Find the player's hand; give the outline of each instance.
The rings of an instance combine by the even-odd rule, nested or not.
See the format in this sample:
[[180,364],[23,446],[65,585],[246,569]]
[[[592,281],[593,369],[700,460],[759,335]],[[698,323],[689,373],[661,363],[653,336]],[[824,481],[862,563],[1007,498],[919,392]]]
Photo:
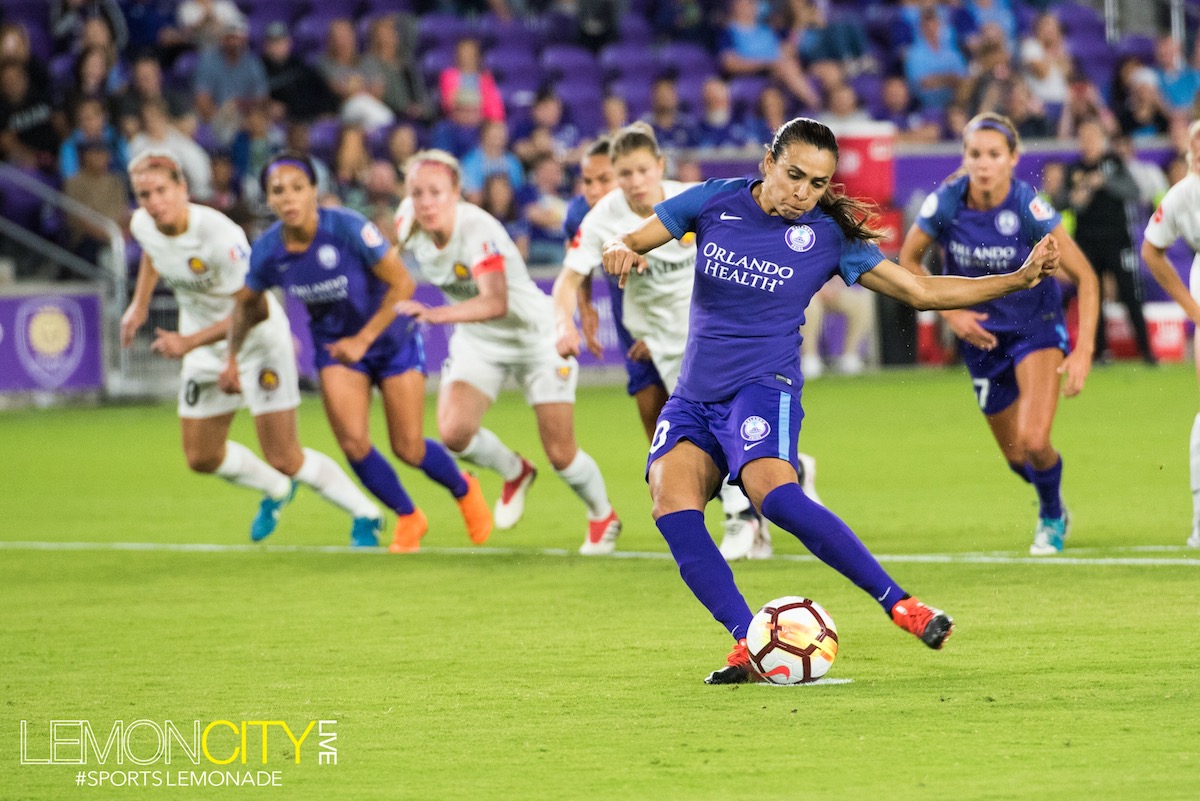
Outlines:
[[399,315],[410,317],[419,323],[428,323],[432,324],[438,322],[434,317],[434,308],[428,306],[416,300],[409,299],[398,302],[393,306],[393,310]]
[[217,381],[219,389],[226,394],[238,394],[241,392],[239,367],[235,357],[227,360],[225,367],[218,376]]
[[1058,374],[1065,375],[1066,379],[1063,388],[1063,392],[1066,397],[1072,397],[1080,394],[1091,369],[1092,363],[1092,354],[1076,349],[1069,354],[1057,369]]
[[558,326],[556,341],[556,349],[559,355],[565,358],[574,356],[577,357],[580,353],[580,344],[581,338],[578,330],[572,323]]
[[325,346],[326,350],[332,358],[345,365],[349,365],[359,362],[363,357],[371,345],[357,335],[350,337],[345,337]]
[[648,362],[652,361],[652,356],[646,344],[641,340],[636,340],[627,352],[627,358],[633,361],[642,362]]
[[589,303],[581,303],[578,308],[581,322],[582,334],[588,350],[597,358],[601,358],[603,354],[603,347],[598,338],[599,326],[599,314],[595,307]]
[[946,323],[958,338],[979,349],[989,351],[995,348],[998,344],[998,340],[994,334],[984,328],[980,323],[988,318],[987,314],[967,309],[944,311],[940,313]]
[[129,347],[132,343],[137,331],[148,320],[148,309],[132,303],[122,316],[120,323],[120,343],[123,348]]
[[188,338],[178,333],[159,328],[155,328],[155,338],[151,345],[151,350],[167,358],[174,359],[180,359],[193,349]]
[[619,278],[618,286],[624,288],[631,272],[643,273],[647,268],[647,262],[643,255],[638,254],[627,246],[622,239],[616,238],[606,243],[602,256],[602,264],[606,272]]
[[1026,289],[1037,285],[1044,278],[1053,274],[1058,268],[1060,260],[1060,253],[1057,241],[1052,235],[1046,234],[1035,246],[1018,272]]

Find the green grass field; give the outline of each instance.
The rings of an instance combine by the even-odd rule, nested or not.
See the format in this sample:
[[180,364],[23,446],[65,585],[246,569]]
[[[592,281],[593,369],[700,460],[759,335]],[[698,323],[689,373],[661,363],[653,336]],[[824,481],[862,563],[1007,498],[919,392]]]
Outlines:
[[[619,546],[633,558],[584,559],[573,554],[583,536],[583,509],[544,463],[527,407],[507,393],[487,423],[543,468],[520,526],[471,551],[450,497],[409,469],[400,473],[432,521],[424,553],[407,557],[314,548],[346,543],[348,520],[303,491],[266,547],[206,550],[169,547],[190,544],[243,545],[257,498],[218,481],[189,475],[180,453],[173,405],[9,412],[0,422],[0,799],[868,799],[1195,799],[1200,792],[1200,603],[1200,557],[1183,547],[1190,524],[1186,446],[1198,395],[1192,367],[1118,365],[1094,372],[1084,397],[1062,402],[1054,440],[1065,455],[1065,491],[1075,524],[1063,558],[1026,559],[1036,508],[1032,491],[1009,474],[974,406],[968,381],[960,371],[904,372],[815,382],[806,392],[802,447],[818,457],[818,490],[907,588],[955,615],[958,630],[943,652],[931,652],[889,623],[876,604],[778,530],[774,561],[738,564],[735,571],[751,606],[788,593],[813,596],[831,612],[840,628],[841,652],[830,676],[852,682],[804,687],[707,687],[700,679],[724,660],[729,638],[684,588],[651,521],[642,471],[646,445],[631,404],[618,388],[586,388],[579,395],[580,441],[600,462],[626,527]],[[247,766],[188,762],[88,765],[87,770],[279,770],[280,788],[77,787],[77,766],[21,764],[20,721],[27,721],[26,758],[48,758],[50,720],[88,720],[102,744],[116,720],[159,722],[281,720],[300,730],[311,720],[336,720],[338,765],[318,765],[315,732],[299,751],[275,728],[264,768],[256,728],[250,728]],[[317,402],[309,399],[300,413],[305,444],[337,454]],[[224,727],[213,733],[214,757],[228,756],[238,740]],[[130,739],[135,755],[154,748],[144,728]],[[252,442],[249,420],[238,420],[235,437]],[[485,491],[494,498],[500,481],[484,475]]]

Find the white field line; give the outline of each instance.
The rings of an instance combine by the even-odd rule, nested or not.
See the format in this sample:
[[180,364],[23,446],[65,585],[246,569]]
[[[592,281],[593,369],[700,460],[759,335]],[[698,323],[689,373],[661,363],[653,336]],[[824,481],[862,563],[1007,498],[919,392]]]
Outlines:
[[[1131,552],[1197,553],[1184,546],[1137,546],[1123,549],[1068,549],[1067,555],[1039,557],[1000,552],[988,553],[942,553],[877,555],[879,562],[953,564],[1026,564],[1072,566],[1179,566],[1200,567],[1200,556],[1160,557],[1130,556],[1075,556],[1070,554],[1103,551]],[[177,543],[0,541],[0,550],[45,551],[130,551],[220,553],[316,553],[391,556],[385,548],[355,548],[347,546]],[[577,554],[573,549],[488,547],[470,548],[424,547],[420,553],[437,555],[569,557]],[[617,551],[610,558],[627,559],[670,560],[668,552]],[[810,555],[778,554],[773,560],[792,562],[813,562],[817,559]]]

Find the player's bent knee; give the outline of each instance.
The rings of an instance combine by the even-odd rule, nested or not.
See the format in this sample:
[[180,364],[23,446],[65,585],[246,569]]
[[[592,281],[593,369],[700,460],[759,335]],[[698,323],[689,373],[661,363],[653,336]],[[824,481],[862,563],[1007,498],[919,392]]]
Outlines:
[[359,462],[366,458],[370,453],[373,446],[369,439],[356,437],[354,438],[339,438],[339,446],[345,456],[352,462]]
[[299,471],[303,461],[303,455],[298,449],[296,453],[269,453],[265,454],[268,464],[276,470],[288,476],[293,476]]
[[194,472],[202,474],[210,474],[215,473],[220,466],[223,460],[220,455],[216,454],[201,453],[199,454],[186,454],[186,458],[189,469]]
[[413,467],[419,467],[424,460],[425,454],[425,443],[423,438],[401,441],[392,441],[392,447],[393,453],[397,458],[406,464]]
[[444,445],[451,451],[457,454],[461,453],[467,449],[475,435],[476,431],[454,426],[448,426],[443,428],[439,428],[439,436]]

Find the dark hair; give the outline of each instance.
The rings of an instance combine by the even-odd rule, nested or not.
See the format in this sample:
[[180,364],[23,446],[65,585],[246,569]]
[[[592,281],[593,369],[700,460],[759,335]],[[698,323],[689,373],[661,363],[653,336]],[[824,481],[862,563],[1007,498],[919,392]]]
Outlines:
[[288,150],[275,155],[266,163],[260,173],[259,180],[260,187],[265,195],[267,191],[267,182],[274,169],[280,165],[284,165],[296,167],[306,174],[311,184],[315,186],[317,182],[315,165],[310,157],[297,151]]
[[611,157],[614,161],[620,157],[642,149],[649,150],[655,158],[661,158],[661,152],[653,129],[647,122],[637,121],[621,129],[612,137],[610,151]]
[[609,137],[605,136],[601,136],[588,146],[584,152],[584,159],[596,156],[603,156],[611,159],[613,144]]
[[[884,232],[867,225],[875,213],[875,205],[843,194],[841,184],[831,183],[818,200],[818,206],[834,220],[847,238],[862,241],[871,241],[883,238]],[[796,117],[781,126],[776,132],[769,147],[769,153],[775,161],[782,158],[787,148],[794,144],[806,144],[832,153],[837,161],[839,152],[836,138],[827,126],[811,118]]]

